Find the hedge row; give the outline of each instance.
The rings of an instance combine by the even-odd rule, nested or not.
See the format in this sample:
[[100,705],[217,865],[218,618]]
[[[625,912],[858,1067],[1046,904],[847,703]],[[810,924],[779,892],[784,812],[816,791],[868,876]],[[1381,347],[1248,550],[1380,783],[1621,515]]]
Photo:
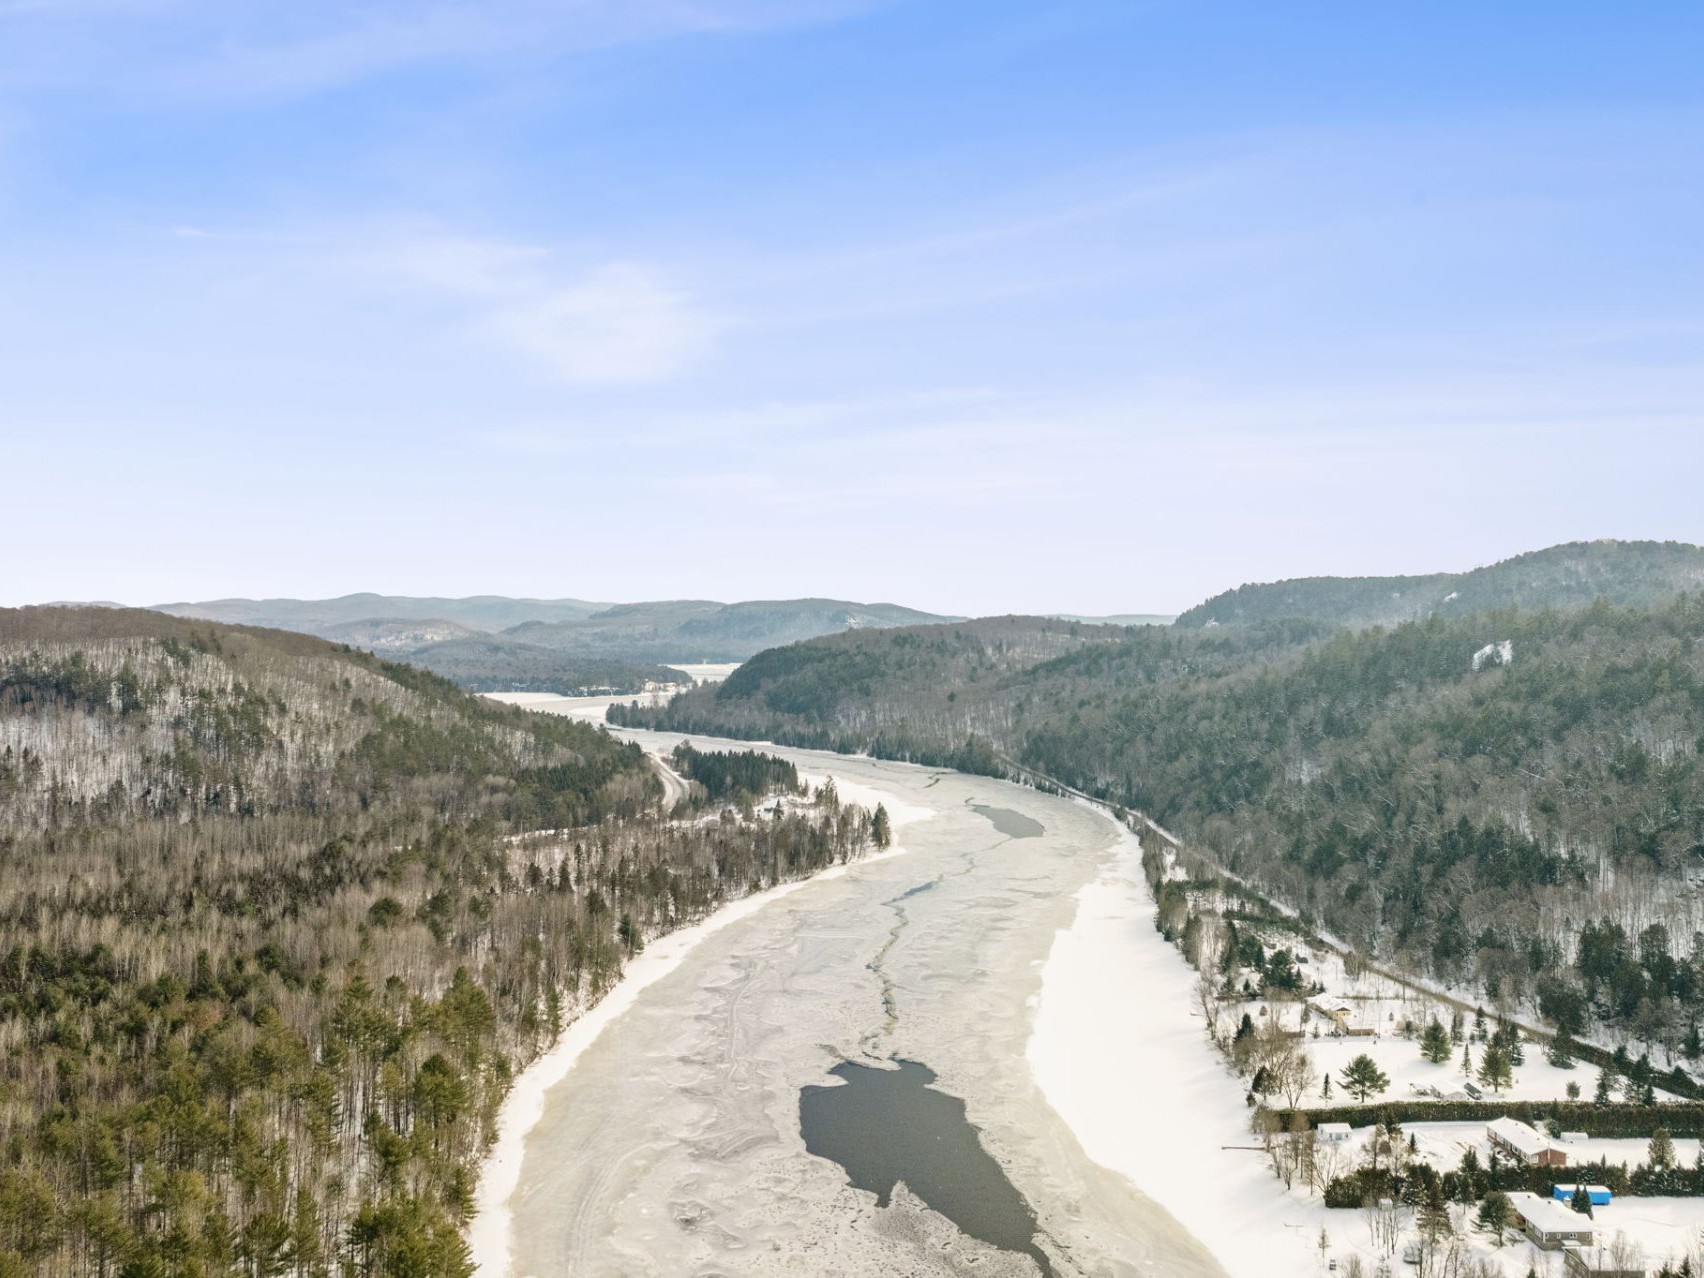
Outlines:
[[1539,1126],[1554,1118],[1563,1130],[1583,1132],[1589,1136],[1608,1138],[1649,1138],[1658,1127],[1666,1128],[1674,1137],[1694,1137],[1704,1133],[1704,1103],[1677,1102],[1651,1106],[1560,1101],[1440,1101],[1416,1100],[1393,1101],[1376,1105],[1308,1108],[1280,1113],[1286,1127],[1293,1112],[1299,1112],[1315,1127],[1327,1122],[1344,1122],[1358,1128],[1391,1121],[1398,1123],[1490,1121],[1506,1115]]

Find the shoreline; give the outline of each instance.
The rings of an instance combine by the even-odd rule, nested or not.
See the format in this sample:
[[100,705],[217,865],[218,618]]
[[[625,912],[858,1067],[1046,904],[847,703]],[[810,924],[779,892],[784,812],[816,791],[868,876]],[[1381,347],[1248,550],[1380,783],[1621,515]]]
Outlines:
[[[617,983],[564,1029],[554,1044],[517,1076],[499,1111],[496,1139],[480,1163],[474,1214],[465,1235],[475,1272],[481,1278],[508,1278],[513,1264],[511,1200],[519,1185],[527,1137],[543,1116],[547,1093],[568,1076],[582,1055],[595,1044],[605,1030],[631,1008],[646,989],[675,971],[700,942],[808,885],[839,878],[854,868],[903,855],[906,850],[897,837],[889,848],[723,904],[698,922],[655,938],[625,966]],[[834,778],[841,801],[874,808],[875,801],[887,806],[892,829],[934,815],[875,788]],[[819,785],[821,778],[813,774],[808,780]]]
[[[1071,1129],[1088,1158],[1124,1178],[1168,1212],[1206,1247],[1233,1278],[1276,1278],[1317,1272],[1317,1222],[1309,1233],[1310,1213],[1274,1188],[1272,1172],[1250,1151],[1249,1114],[1218,1056],[1209,1048],[1193,1000],[1193,974],[1153,927],[1153,905],[1142,878],[1137,840],[1120,826],[1121,840],[1107,869],[1077,893],[1077,915],[1058,933],[1042,969],[1042,985],[1026,1057],[1045,1100]],[[1126,997],[1109,1009],[1113,990]]]

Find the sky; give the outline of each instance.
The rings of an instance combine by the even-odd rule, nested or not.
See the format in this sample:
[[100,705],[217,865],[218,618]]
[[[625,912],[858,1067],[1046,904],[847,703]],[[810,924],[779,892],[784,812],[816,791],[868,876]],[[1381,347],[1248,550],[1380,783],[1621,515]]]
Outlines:
[[1461,570],[1562,541],[1603,537],[1704,540],[1704,4],[1215,2],[1211,0],[344,0],[0,0],[0,605],[82,598],[139,603],[232,596],[489,593],[598,599],[840,597],[959,612],[1171,613],[1241,583],[1296,576]]

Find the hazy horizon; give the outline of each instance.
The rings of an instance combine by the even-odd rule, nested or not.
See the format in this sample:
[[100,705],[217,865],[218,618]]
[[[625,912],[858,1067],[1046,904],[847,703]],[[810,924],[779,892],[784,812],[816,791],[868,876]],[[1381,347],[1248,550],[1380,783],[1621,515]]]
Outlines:
[[1560,542],[1607,537],[1704,542],[1704,263],[1703,86],[1693,66],[1704,28],[1698,6],[1213,7],[1097,0],[944,6],[894,0],[605,0],[258,8],[176,0],[136,7],[61,0],[0,7],[0,400],[15,545],[0,601],[484,593],[600,599],[839,597],[951,612],[1173,613],[1245,581],[1464,569]]

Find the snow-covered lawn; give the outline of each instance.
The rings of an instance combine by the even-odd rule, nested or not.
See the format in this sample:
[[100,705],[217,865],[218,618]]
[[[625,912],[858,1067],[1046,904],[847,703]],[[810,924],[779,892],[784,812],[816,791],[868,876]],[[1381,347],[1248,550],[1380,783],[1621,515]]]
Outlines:
[[[1045,1095],[1076,1132],[1089,1156],[1126,1176],[1207,1245],[1234,1278],[1314,1278],[1333,1260],[1340,1275],[1356,1257],[1366,1275],[1413,1273],[1402,1261],[1404,1247],[1418,1238],[1409,1212],[1394,1252],[1375,1244],[1368,1218],[1359,1210],[1327,1209],[1300,1179],[1287,1191],[1250,1130],[1246,1085],[1210,1045],[1195,995],[1196,973],[1154,929],[1154,907],[1131,847],[1115,869],[1082,892],[1074,924],[1060,935],[1046,963],[1030,1058]],[[1348,1103],[1340,1083],[1343,1066],[1362,1051],[1374,1057],[1392,1080],[1384,1099],[1410,1098],[1412,1087],[1436,1087],[1446,1095],[1462,1091],[1459,1043],[1444,1066],[1424,1061],[1417,1041],[1388,1033],[1373,1037],[1312,1036],[1315,1012],[1305,1032],[1305,1045],[1317,1066],[1333,1073],[1332,1103]],[[1603,1243],[1622,1233],[1640,1247],[1649,1268],[1696,1253],[1704,1225],[1704,1199],[1623,1198],[1595,1213]],[[1309,957],[1301,969],[1329,989],[1315,1004],[1357,1000],[1358,1024],[1424,1024],[1434,1012],[1447,1029],[1452,1008],[1377,976],[1347,977],[1335,956]],[[1511,1278],[1563,1278],[1562,1256],[1517,1240],[1500,1247],[1471,1225],[1467,1208],[1453,1208],[1462,1249]],[[1409,1123],[1419,1156],[1441,1171],[1456,1168],[1470,1146],[1489,1162],[1484,1122]],[[1598,1071],[1588,1064],[1564,1071],[1546,1063],[1542,1044],[1533,1043],[1506,1097],[1560,1100],[1571,1080],[1590,1098]],[[1565,1146],[1572,1161],[1643,1162],[1648,1148],[1645,1140],[1590,1140]],[[1369,1130],[1357,1129],[1343,1145],[1321,1155],[1349,1170],[1360,1163]],[[1259,1003],[1225,1004],[1222,1023],[1231,1030],[1246,1009],[1259,1018]],[[1698,1139],[1675,1137],[1676,1158],[1688,1164],[1699,1155]],[[1274,1009],[1294,1026],[1301,1007],[1292,1002]],[[1476,1067],[1485,1045],[1474,1041],[1471,1051]],[[1304,1104],[1319,1105],[1317,1081]],[[1275,935],[1267,946],[1295,943]]]

